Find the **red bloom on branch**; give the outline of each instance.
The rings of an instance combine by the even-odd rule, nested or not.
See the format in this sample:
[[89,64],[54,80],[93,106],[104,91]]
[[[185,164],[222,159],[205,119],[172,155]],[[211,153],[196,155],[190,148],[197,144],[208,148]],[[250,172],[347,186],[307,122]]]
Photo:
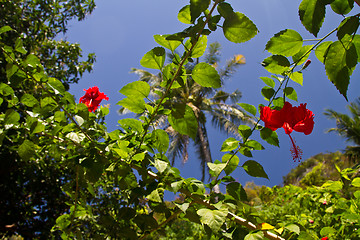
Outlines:
[[103,99],[108,100],[110,99],[104,94],[105,93],[100,92],[97,86],[95,86],[86,90],[85,88],[84,91],[86,91],[85,95],[80,98],[79,102],[85,104],[90,112],[95,112],[95,111],[99,106],[101,102]]
[[295,143],[293,139],[290,134],[293,130],[299,132],[303,132],[306,136],[312,132],[314,125],[314,113],[306,108],[306,104],[302,104],[298,107],[294,107],[288,102],[286,102],[281,110],[274,110],[269,107],[260,107],[260,119],[265,122],[265,127],[269,128],[274,131],[283,126],[285,133],[289,135],[292,145],[291,151],[294,161],[298,160],[300,161],[302,153],[301,149]]
[[321,240],[329,240],[329,238],[328,237],[325,237],[321,238]]

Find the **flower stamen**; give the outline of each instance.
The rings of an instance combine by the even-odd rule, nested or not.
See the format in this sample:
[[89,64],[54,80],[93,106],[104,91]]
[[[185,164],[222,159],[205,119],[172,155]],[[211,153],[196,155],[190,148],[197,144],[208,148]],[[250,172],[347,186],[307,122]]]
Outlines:
[[300,147],[296,145],[294,140],[293,139],[290,134],[288,134],[290,138],[292,145],[291,149],[290,147],[291,154],[293,158],[294,162],[296,162],[296,159],[299,163],[301,161],[303,152],[302,151]]

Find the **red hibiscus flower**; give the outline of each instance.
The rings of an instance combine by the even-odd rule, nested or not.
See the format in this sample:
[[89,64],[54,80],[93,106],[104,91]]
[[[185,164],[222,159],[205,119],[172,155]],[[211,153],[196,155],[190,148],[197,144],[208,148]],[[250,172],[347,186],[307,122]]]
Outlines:
[[289,135],[292,145],[291,151],[292,155],[294,161],[298,160],[300,161],[302,153],[301,149],[295,143],[295,142],[291,136],[292,131],[302,132],[306,135],[308,135],[312,132],[314,125],[314,113],[306,108],[306,104],[302,104],[298,107],[294,107],[288,102],[286,102],[281,110],[274,110],[269,107],[260,107],[260,119],[265,123],[265,127],[269,128],[274,131],[283,126],[285,133]]
[[88,89],[84,89],[84,91],[86,91],[85,95],[80,98],[79,102],[82,103],[86,104],[87,107],[90,112],[95,112],[95,111],[99,106],[101,102],[103,99],[108,100],[110,99],[104,94],[105,93],[100,92],[97,86],[95,86],[93,87]]
[[321,238],[321,240],[329,240],[329,238],[328,237],[325,237]]

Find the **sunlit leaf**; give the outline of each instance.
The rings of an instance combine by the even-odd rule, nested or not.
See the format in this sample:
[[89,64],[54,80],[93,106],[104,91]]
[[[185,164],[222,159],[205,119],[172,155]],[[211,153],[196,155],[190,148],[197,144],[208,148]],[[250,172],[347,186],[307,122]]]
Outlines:
[[227,139],[223,142],[221,149],[222,152],[231,151],[237,148],[239,143],[239,141],[232,137],[231,137]]
[[260,134],[261,138],[270,144],[275,146],[279,147],[279,141],[278,136],[276,132],[271,130],[272,129],[266,128],[264,127],[260,132]]
[[242,13],[237,12],[232,14],[231,14],[226,17],[224,22],[223,27],[224,36],[230,41],[236,43],[240,43],[245,42],[251,39],[257,34],[258,30],[255,24],[246,16]]
[[298,65],[299,65],[303,64],[308,58],[311,52],[310,49],[314,46],[312,45],[304,45],[306,46],[302,46],[299,52],[292,56],[292,61]]
[[226,175],[230,175],[238,166],[240,160],[238,159],[240,158],[235,155],[231,154],[229,154],[228,153],[223,155],[222,160],[223,163],[228,163],[224,170],[226,174]]
[[268,77],[260,77],[261,80],[267,85],[272,88],[276,87],[275,86],[275,84],[274,80]]
[[122,106],[135,113],[140,114],[144,112],[145,110],[145,103],[144,99],[140,98],[125,98],[121,100],[116,104]]
[[294,224],[288,224],[290,225],[286,225],[285,228],[288,230],[297,234],[300,234],[300,227]]
[[187,5],[185,6],[179,11],[178,16],[177,15],[179,21],[186,24],[191,24],[194,22],[191,19],[190,9],[190,5]]
[[323,42],[320,44],[318,46],[315,50],[315,54],[319,61],[323,63],[324,63],[325,58],[325,54],[326,54],[328,47],[333,43],[330,41],[325,41],[327,42]]
[[[200,57],[204,54],[207,47],[207,37],[208,36],[204,35],[199,38],[199,39],[196,43],[192,50],[191,57],[195,58],[199,58]],[[185,44],[185,48],[188,49],[190,49],[192,46],[192,42],[190,38]]]
[[140,60],[140,64],[144,67],[152,69],[162,69],[163,65],[164,67],[165,57],[165,49],[161,47],[155,47],[144,55],[142,59]]
[[154,141],[154,145],[159,152],[161,153],[165,153],[167,150],[169,146],[169,135],[164,130],[160,129],[157,129],[153,131],[152,136]]
[[208,162],[207,165],[209,168],[209,170],[212,176],[218,176],[221,172],[222,171],[223,171],[226,165],[225,163],[216,162],[214,163]]
[[294,30],[288,29],[280,31],[281,32],[277,33],[267,42],[266,46],[266,50],[273,54],[278,54],[286,56],[291,56],[299,52],[302,46],[303,42],[301,35]]
[[216,69],[207,63],[203,62],[201,62],[195,66],[192,72],[192,76],[193,80],[202,86],[205,87],[221,88],[221,82],[220,77]]
[[212,210],[204,208],[198,210],[197,213],[200,217],[200,220],[202,224],[206,224],[213,232],[218,232],[225,221],[226,217],[228,213],[226,210]]
[[291,87],[287,87],[283,89],[283,91],[285,94],[285,96],[292,100],[297,101],[297,94],[294,88]]
[[287,58],[281,55],[273,55],[263,60],[262,65],[265,69],[271,73],[280,74],[281,74],[289,70],[290,63]]
[[251,128],[249,126],[245,125],[239,125],[238,130],[239,134],[245,139],[249,137],[252,133]]
[[168,118],[170,125],[178,132],[184,135],[187,135],[194,139],[196,138],[198,125],[197,120],[193,111],[190,107],[186,105],[185,110],[182,116],[177,114],[176,108],[175,110],[174,108]]
[[29,160],[35,153],[35,145],[32,141],[25,139],[23,143],[19,146],[18,153],[21,158],[25,160]]
[[238,105],[239,105],[246,111],[250,113],[255,116],[257,112],[257,111],[256,107],[250,104],[244,103],[238,103]]
[[303,85],[303,74],[300,72],[293,72],[289,74],[290,79],[297,83],[301,85]]
[[178,41],[167,40],[166,37],[170,35],[154,35],[154,38],[157,43],[166,48],[172,51],[173,52],[181,43],[182,42]]

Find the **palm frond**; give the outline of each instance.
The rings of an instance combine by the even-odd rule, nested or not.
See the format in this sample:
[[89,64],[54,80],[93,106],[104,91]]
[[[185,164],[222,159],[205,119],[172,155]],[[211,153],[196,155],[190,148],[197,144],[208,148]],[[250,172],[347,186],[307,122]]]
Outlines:
[[170,138],[170,145],[168,151],[168,155],[172,165],[174,165],[175,161],[175,159],[181,156],[182,162],[183,164],[187,162],[188,160],[188,152],[189,136],[183,135],[176,131],[170,126],[169,126],[164,130],[169,134]]

